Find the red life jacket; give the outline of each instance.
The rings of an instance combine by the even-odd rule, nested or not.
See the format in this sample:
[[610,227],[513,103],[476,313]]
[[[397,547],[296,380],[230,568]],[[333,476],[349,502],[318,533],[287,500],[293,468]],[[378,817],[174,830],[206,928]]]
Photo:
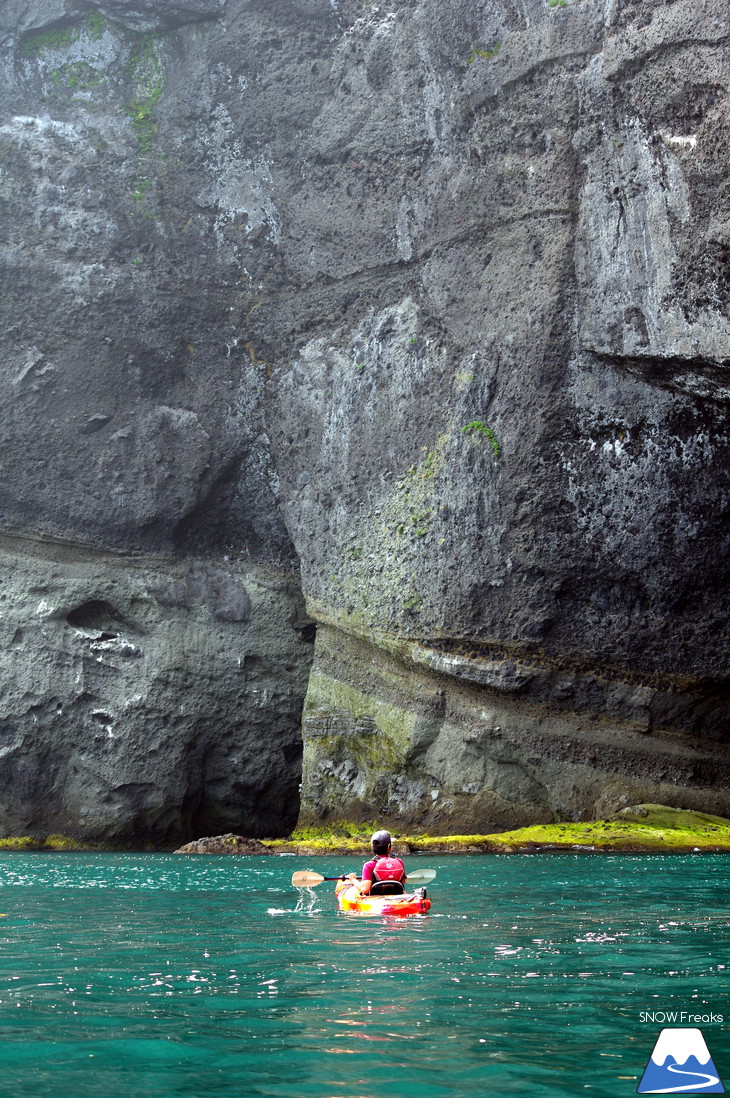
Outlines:
[[406,874],[404,864],[399,858],[391,856],[376,856],[376,860],[373,869],[373,881],[391,881],[404,882]]

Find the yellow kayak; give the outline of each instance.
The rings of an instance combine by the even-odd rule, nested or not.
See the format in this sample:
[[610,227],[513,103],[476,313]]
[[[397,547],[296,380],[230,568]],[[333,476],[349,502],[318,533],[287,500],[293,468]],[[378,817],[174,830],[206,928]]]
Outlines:
[[396,895],[372,895],[361,896],[355,885],[348,881],[337,881],[335,892],[340,910],[370,915],[407,916],[427,913],[431,906],[431,900],[425,895],[425,889],[420,888],[411,893]]

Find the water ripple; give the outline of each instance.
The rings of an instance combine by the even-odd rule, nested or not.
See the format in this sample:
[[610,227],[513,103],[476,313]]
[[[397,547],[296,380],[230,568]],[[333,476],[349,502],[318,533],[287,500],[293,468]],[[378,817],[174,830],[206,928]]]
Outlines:
[[[0,856],[3,918],[0,922],[0,1034],[3,1044],[3,1098],[206,1098],[220,1095],[319,1098],[384,1098],[383,1063],[407,1096],[483,1098],[486,1094],[560,1098],[585,1091],[610,1098],[634,1092],[658,1029],[640,1021],[641,1011],[674,1009],[717,1013],[727,993],[727,857],[561,857],[428,859],[438,870],[431,915],[416,919],[360,918],[337,912],[329,885],[298,895],[290,886],[292,861],[278,858],[179,858],[156,855],[12,855]],[[730,1072],[715,1038],[727,1033],[704,1030],[720,1072]],[[333,876],[344,868],[339,859],[315,859],[317,871]]]

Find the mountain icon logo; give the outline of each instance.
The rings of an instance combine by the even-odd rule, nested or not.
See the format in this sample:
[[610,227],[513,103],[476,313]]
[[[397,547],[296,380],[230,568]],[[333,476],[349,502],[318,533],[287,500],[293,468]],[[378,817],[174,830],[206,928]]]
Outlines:
[[663,1028],[659,1035],[637,1090],[637,1094],[653,1094],[704,1093],[724,1094],[725,1090],[701,1031],[696,1028]]

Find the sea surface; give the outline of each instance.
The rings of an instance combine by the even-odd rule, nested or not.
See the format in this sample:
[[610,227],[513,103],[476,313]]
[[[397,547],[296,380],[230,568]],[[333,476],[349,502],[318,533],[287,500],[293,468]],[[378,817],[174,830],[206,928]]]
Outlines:
[[310,868],[326,876],[359,868],[359,861],[339,858],[53,854],[0,854],[0,1095],[4,1098],[207,1098],[211,1096],[304,1096],[308,1098],[421,1098],[501,1096],[618,1098],[634,1094],[663,1026],[699,1026],[726,1088],[730,1086],[730,920],[728,909],[729,856],[561,855],[412,857],[409,868],[436,868],[430,915],[399,920],[337,913],[330,883],[303,894],[290,887],[293,870]]

